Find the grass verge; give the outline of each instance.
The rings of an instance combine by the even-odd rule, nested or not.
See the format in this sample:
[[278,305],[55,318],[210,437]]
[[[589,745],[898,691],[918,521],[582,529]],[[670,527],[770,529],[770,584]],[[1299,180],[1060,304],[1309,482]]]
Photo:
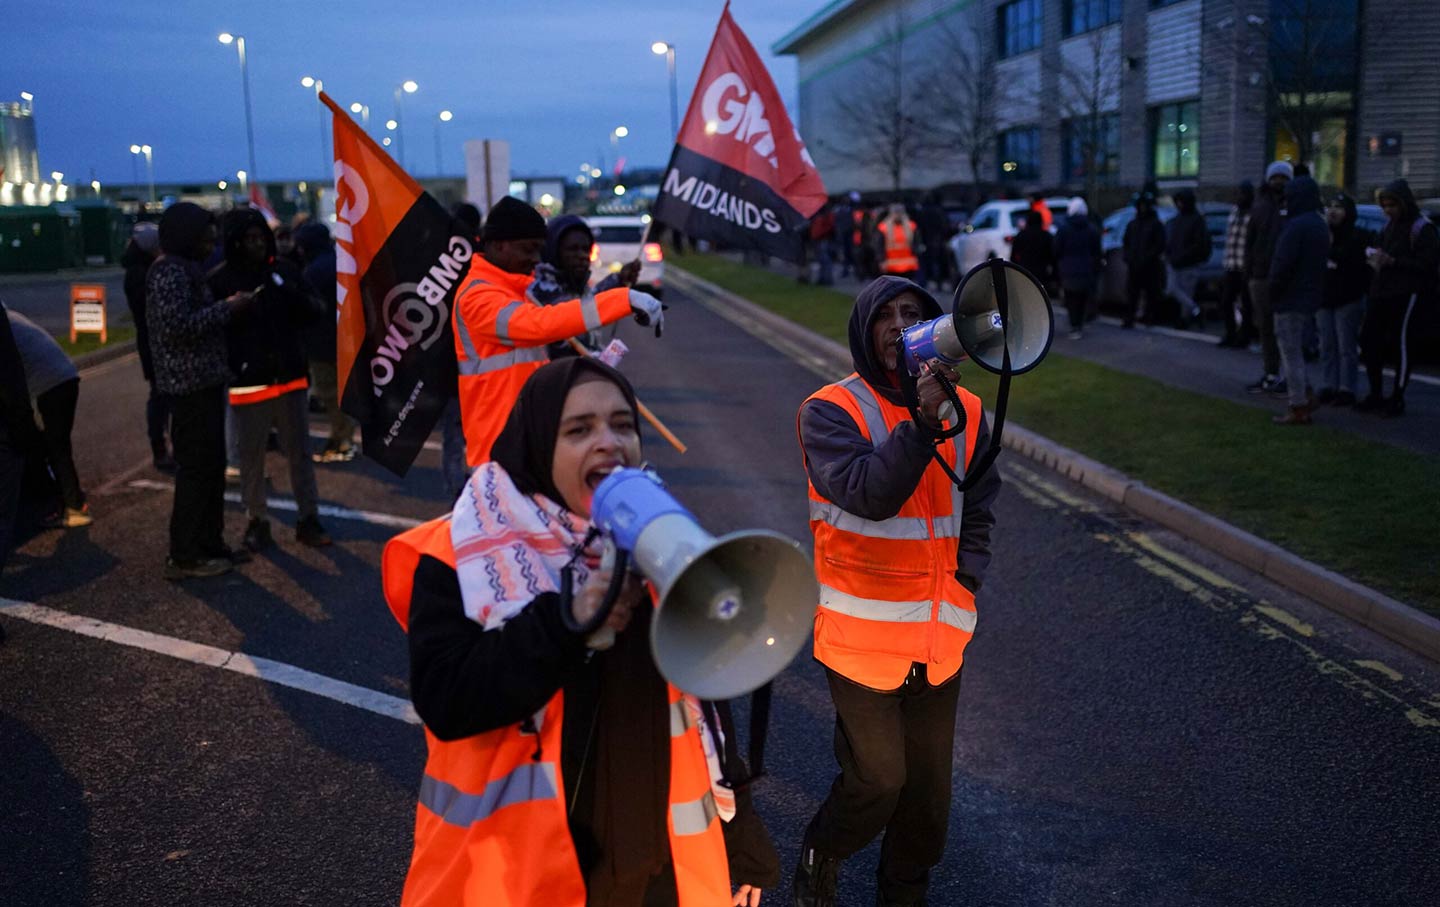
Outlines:
[[[1383,444],[1322,424],[1303,429],[1280,429],[1270,424],[1267,411],[1166,386],[1157,381],[1052,353],[1041,367],[1013,382],[1009,419],[1292,552],[1440,617],[1440,533],[1435,504],[1440,500],[1440,459]],[[838,291],[798,284],[780,275],[715,256],[688,255],[683,269],[844,344],[851,299]],[[993,404],[996,380],[972,367],[964,371],[965,385]]]
[[68,333],[56,336],[56,340],[65,352],[72,358],[110,346],[130,341],[135,338],[135,329],[133,325],[126,324],[108,328],[106,342],[102,345],[99,333],[84,333],[77,336],[76,342],[72,343]]

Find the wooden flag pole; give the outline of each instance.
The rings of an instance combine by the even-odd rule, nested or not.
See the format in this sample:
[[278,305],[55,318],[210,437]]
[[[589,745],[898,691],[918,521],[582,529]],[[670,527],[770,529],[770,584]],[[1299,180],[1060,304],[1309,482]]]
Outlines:
[[[659,434],[679,452],[683,454],[687,452],[688,448],[646,405],[637,399],[637,407],[642,417],[654,427]],[[582,344],[573,337],[567,339],[567,343],[582,357],[591,357],[590,351]]]

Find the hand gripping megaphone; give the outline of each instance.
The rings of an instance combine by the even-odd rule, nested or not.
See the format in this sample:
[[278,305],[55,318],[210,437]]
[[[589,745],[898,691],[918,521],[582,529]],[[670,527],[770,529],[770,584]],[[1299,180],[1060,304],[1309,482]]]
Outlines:
[[591,503],[592,521],[657,589],[660,600],[650,630],[653,657],[661,675],[678,688],[705,700],[724,700],[746,694],[766,684],[787,666],[810,636],[818,591],[811,560],[796,542],[774,531],[747,529],[716,538],[707,533],[684,507],[668,494],[654,472],[624,467],[613,472],[598,485]]
[[940,415],[952,427],[933,433],[939,443],[966,430],[964,409],[944,373],[932,369],[932,362],[952,366],[968,360],[1001,377],[995,403],[995,420],[989,447],[961,480],[936,453],[937,459],[962,491],[969,488],[985,473],[999,452],[1011,377],[1032,370],[1047,355],[1053,336],[1053,314],[1048,295],[1038,280],[1020,265],[996,258],[974,267],[960,282],[955,291],[951,314],[905,328],[897,342],[902,366],[901,385],[914,420],[919,422],[917,378],[932,371],[950,398]]

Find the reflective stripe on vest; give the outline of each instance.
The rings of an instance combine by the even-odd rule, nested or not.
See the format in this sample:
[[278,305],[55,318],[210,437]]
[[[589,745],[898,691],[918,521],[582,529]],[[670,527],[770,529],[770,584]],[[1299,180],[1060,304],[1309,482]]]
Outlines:
[[517,804],[554,798],[559,795],[554,763],[541,762],[520,765],[509,773],[489,782],[481,794],[469,794],[427,774],[423,778],[419,795],[419,803],[450,825],[466,827],[488,818],[499,809]]
[[[930,620],[932,600],[914,601],[889,601],[863,598],[845,593],[825,585],[820,585],[820,607],[858,619],[892,623],[922,623]],[[975,612],[942,600],[940,604],[939,617],[940,622],[972,634],[976,624]]]
[[583,322],[586,331],[595,331],[602,327],[603,323],[597,299],[594,294],[587,289],[580,299]]
[[[487,285],[487,281],[476,279],[467,284],[455,297],[456,303],[454,310],[455,332],[468,362],[475,362],[479,360],[479,356],[469,329],[460,313],[458,302],[463,294],[478,285]],[[460,362],[462,375],[467,362]]]
[[501,370],[518,364],[534,362],[543,362],[548,360],[548,351],[544,346],[521,348],[497,355],[476,359],[467,359],[458,363],[459,374],[463,376],[475,376]]
[[719,815],[711,792],[707,791],[699,800],[683,803],[671,804],[671,818],[675,834],[688,836],[704,834],[709,830],[711,824]]
[[672,738],[683,736],[690,728],[697,726],[683,698],[669,704],[670,734]]
[[509,322],[513,314],[523,303],[514,300],[502,308],[496,317],[495,333],[499,342],[512,348],[515,344],[509,334],[508,328]]

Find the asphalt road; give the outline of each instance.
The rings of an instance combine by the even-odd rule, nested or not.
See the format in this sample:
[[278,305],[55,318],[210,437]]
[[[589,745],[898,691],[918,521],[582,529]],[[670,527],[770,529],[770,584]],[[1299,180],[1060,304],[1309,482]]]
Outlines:
[[116,267],[64,271],[58,274],[17,274],[0,276],[0,299],[10,308],[22,312],[38,324],[54,333],[68,332],[70,321],[70,288],[72,283],[99,284],[106,287],[107,315],[110,327],[132,322],[123,289],[124,270]]
[[[1006,455],[994,564],[981,596],[979,629],[966,659],[957,735],[954,798],[946,857],[934,874],[931,905],[1424,905],[1440,890],[1440,670],[1390,643],[1121,511],[1025,461]],[[380,599],[377,560],[396,518],[423,519],[442,511],[437,452],[428,449],[403,481],[362,462],[320,469],[321,499],[344,509],[325,519],[338,544],[316,553],[292,541],[293,513],[277,510],[279,549],[227,577],[172,585],[160,577],[171,494],[148,466],[138,363],[130,356],[85,373],[75,442],[97,520],[91,528],[33,538],[0,575],[0,596],[221,650],[207,665],[122,643],[169,644],[101,628],[102,638],[0,613],[9,640],[0,651],[0,905],[394,904],[406,869],[424,743],[417,726],[373,709],[406,693],[404,640]],[[666,337],[657,341],[630,325],[622,333],[635,351],[624,364],[645,400],[692,448],[683,457],[648,432],[646,454],[712,532],[764,525],[807,541],[804,481],[793,425],[796,406],[823,380],[728,321],[671,291]],[[805,657],[779,678],[767,763],[756,797],[790,873],[802,830],[833,778],[832,713],[819,667]],[[286,671],[255,659],[268,659],[379,693],[360,707],[276,682]],[[842,904],[871,905],[876,845],[846,863]],[[289,500],[282,460],[272,455],[273,497]],[[234,504],[227,523],[233,542],[244,526]]]

